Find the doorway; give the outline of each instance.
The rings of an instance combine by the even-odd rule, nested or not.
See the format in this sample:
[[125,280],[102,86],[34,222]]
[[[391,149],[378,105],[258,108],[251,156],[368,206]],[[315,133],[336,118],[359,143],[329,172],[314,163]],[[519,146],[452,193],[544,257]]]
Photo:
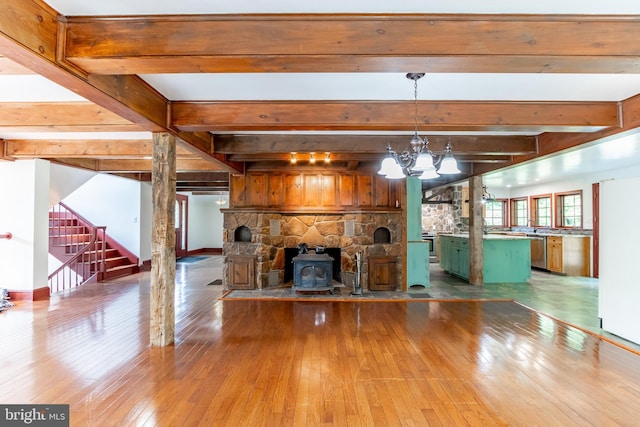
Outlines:
[[188,230],[188,196],[176,194],[175,217],[175,231],[176,235],[175,244],[176,259],[187,256],[188,252],[187,238]]

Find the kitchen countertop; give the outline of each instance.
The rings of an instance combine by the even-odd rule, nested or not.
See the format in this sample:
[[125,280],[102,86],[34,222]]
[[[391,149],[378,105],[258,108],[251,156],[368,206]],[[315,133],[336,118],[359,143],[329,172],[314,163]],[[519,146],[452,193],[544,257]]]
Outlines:
[[[530,237],[521,233],[511,235],[509,234],[504,234],[491,233],[487,234],[483,234],[483,239],[488,240],[512,240],[525,239],[529,239]],[[461,238],[469,238],[469,233],[459,233],[455,234],[442,235]]]

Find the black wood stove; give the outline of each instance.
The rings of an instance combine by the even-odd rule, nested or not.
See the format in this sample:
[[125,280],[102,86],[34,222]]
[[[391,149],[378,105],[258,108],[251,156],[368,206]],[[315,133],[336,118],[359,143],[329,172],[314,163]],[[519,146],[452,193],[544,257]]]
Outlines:
[[305,253],[297,256],[293,258],[293,284],[292,289],[295,291],[328,291],[333,293],[333,258],[327,254]]

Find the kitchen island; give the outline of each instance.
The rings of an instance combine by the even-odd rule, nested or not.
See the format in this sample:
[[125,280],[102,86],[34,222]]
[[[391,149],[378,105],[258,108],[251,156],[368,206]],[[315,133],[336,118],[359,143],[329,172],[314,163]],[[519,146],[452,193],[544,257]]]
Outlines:
[[[483,283],[525,283],[531,276],[531,253],[530,238],[525,236],[517,236],[488,234],[483,236]],[[469,279],[469,234],[440,235],[440,266],[447,272],[467,280]]]

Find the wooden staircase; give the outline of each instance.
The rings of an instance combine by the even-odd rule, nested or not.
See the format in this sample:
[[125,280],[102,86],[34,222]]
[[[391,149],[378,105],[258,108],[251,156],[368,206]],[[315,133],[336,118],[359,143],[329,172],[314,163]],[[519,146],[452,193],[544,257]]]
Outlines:
[[49,250],[51,254],[63,263],[58,269],[49,276],[49,284],[52,293],[79,286],[90,281],[102,281],[133,274],[139,272],[138,259],[105,233],[106,227],[95,226],[65,205],[60,203],[49,211]]

